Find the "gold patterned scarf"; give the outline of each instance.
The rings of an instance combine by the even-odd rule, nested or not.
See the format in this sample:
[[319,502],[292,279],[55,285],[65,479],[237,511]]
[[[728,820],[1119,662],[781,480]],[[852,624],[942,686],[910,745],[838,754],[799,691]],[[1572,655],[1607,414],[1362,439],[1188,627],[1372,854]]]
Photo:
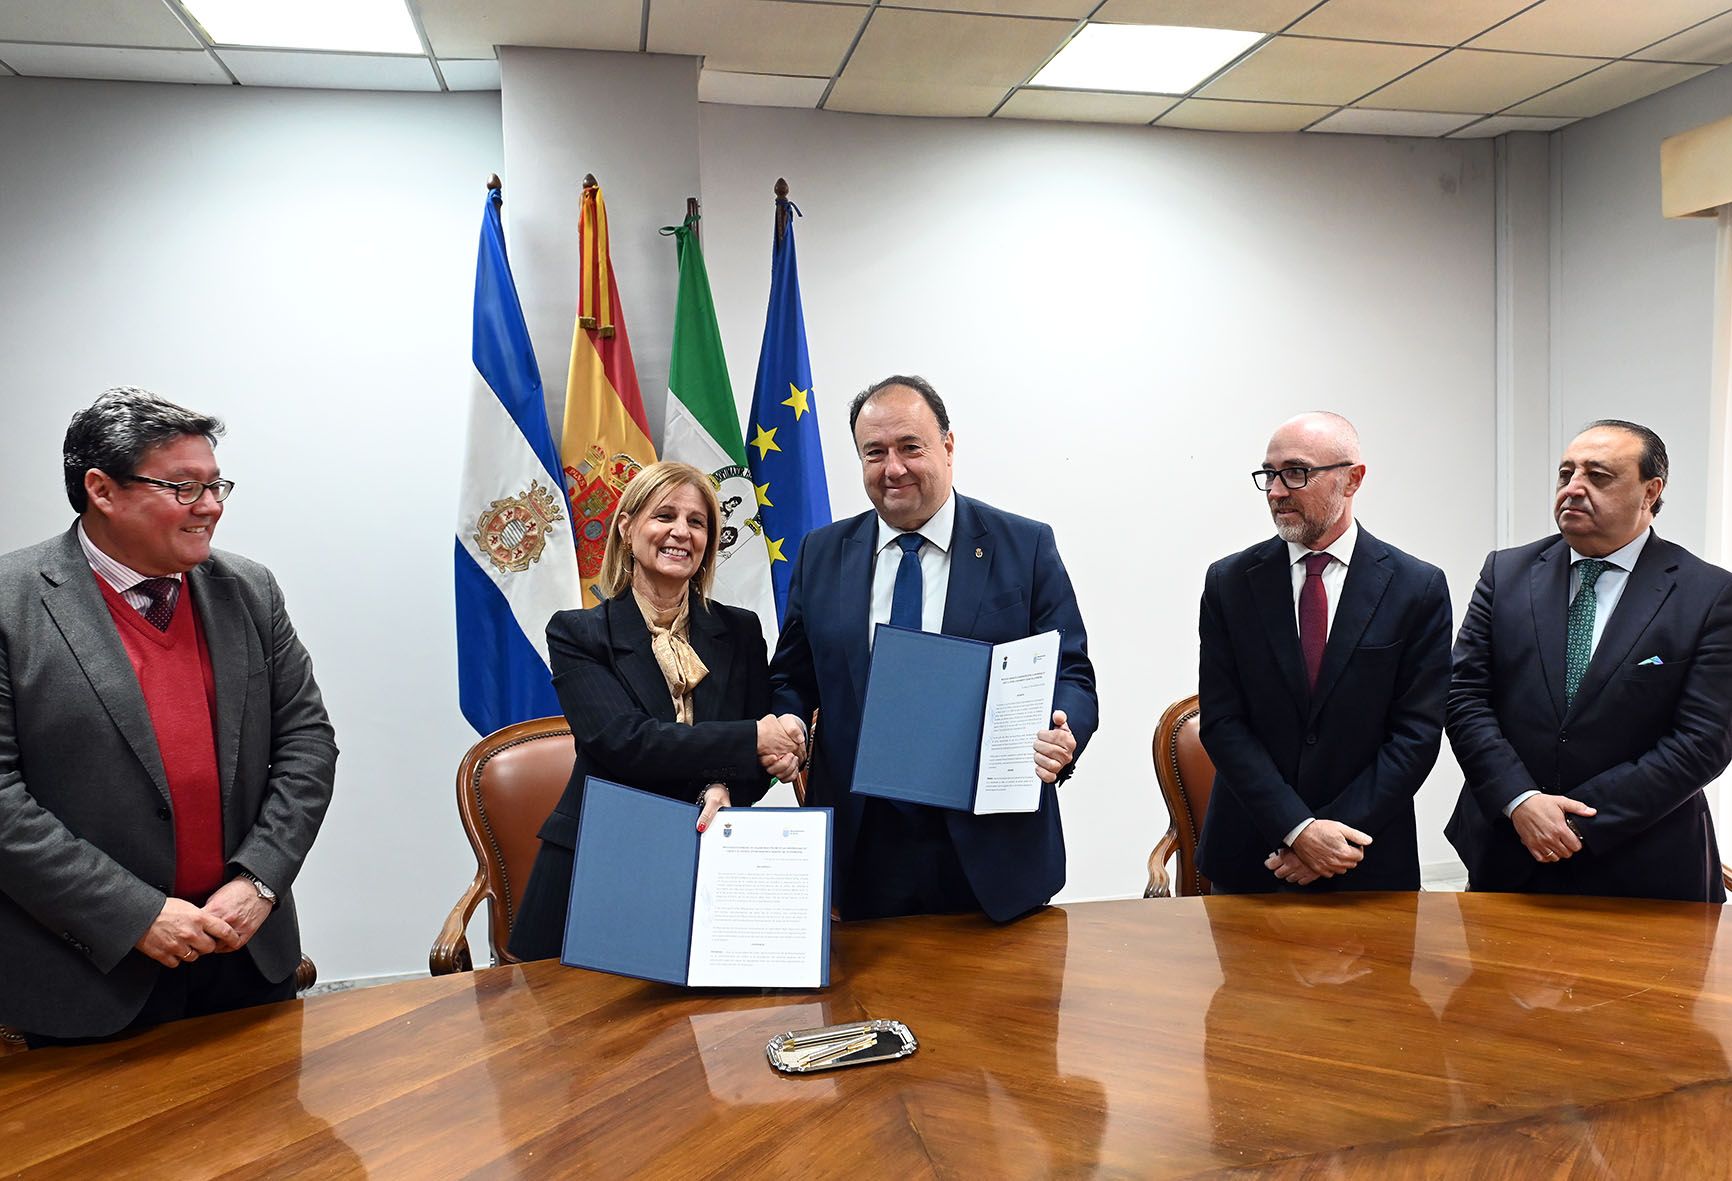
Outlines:
[[660,610],[633,587],[633,596],[650,633],[652,652],[666,682],[679,724],[691,725],[693,717],[692,706],[694,688],[708,675],[708,670],[689,642],[689,597],[682,597],[677,607]]

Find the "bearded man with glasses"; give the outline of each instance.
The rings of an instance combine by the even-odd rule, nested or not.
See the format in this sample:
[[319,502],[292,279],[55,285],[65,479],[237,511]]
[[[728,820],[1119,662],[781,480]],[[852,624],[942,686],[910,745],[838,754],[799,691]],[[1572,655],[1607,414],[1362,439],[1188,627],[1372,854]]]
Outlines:
[[1419,872],[1413,799],[1439,754],[1450,671],[1451,611],[1443,572],[1375,538],[1355,522],[1353,508],[1366,473],[1355,428],[1340,415],[1318,411],[1293,418],[1276,430],[1252,483],[1265,497],[1278,535],[1217,562],[1207,571],[1200,615],[1200,721],[1202,741],[1218,771],[1198,844],[1199,867],[1218,893],[1418,889]]
[[0,558],[0,947],[0,1024],[22,1031],[30,1044],[101,1038],[174,1019],[292,998],[301,949],[291,886],[313,841],[331,796],[337,748],[308,657],[285,612],[281,590],[266,567],[211,548],[212,536],[235,484],[221,476],[213,449],[223,424],[137,389],[119,387],[72,417],[63,446],[63,476],[77,520],[59,536]]

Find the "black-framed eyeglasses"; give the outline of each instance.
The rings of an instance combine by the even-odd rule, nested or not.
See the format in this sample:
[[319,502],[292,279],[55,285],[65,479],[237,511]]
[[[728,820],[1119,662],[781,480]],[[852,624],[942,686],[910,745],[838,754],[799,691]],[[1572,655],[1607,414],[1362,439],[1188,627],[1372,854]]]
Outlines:
[[177,502],[184,505],[196,504],[207,490],[218,503],[225,501],[236,486],[232,480],[220,479],[209,482],[194,480],[174,482],[138,474],[134,474],[124,478],[132,481],[141,482],[171,490]]
[[1298,490],[1306,487],[1314,474],[1354,466],[1350,460],[1339,463],[1314,467],[1294,466],[1279,469],[1261,468],[1252,472],[1251,477],[1255,486],[1261,491],[1267,492],[1272,488],[1277,476],[1288,489]]

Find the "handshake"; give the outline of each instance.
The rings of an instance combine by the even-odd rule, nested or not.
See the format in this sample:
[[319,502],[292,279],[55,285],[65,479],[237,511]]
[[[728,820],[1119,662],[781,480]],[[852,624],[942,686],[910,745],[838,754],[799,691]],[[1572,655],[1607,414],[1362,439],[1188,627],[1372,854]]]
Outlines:
[[791,714],[767,715],[757,722],[757,747],[760,763],[767,772],[782,782],[792,782],[806,759],[806,727],[799,718]]

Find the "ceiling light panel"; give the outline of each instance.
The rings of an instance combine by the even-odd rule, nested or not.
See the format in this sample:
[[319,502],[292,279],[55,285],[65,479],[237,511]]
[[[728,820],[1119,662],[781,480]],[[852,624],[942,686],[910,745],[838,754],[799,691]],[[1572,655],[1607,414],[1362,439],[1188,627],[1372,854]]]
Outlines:
[[1186,93],[1263,39],[1264,34],[1246,31],[1168,26],[1091,24],[1086,25],[1031,81],[1031,86],[1174,95]]
[[183,0],[185,7],[217,45],[393,54],[421,54],[422,47],[404,0]]

